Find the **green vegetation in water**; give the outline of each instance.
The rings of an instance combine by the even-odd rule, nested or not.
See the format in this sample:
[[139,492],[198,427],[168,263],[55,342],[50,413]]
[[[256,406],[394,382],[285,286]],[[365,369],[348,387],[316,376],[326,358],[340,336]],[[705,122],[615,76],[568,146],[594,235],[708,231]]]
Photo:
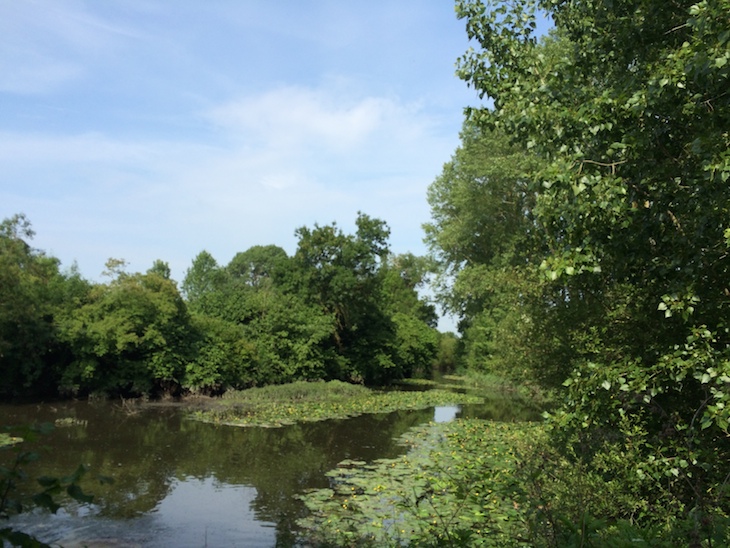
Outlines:
[[477,395],[455,393],[442,390],[431,390],[423,392],[381,392],[339,381],[309,383],[301,382],[245,390],[226,394],[220,401],[217,408],[193,413],[193,418],[208,422],[238,426],[278,427],[299,422],[308,422],[352,417],[368,413],[385,413],[400,410],[412,410],[444,405],[483,403],[483,399]]
[[19,437],[13,436],[9,434],[4,432],[0,432],[0,448],[3,447],[10,446],[14,445],[23,441],[23,439]]
[[[330,488],[313,490],[300,497],[310,514],[298,521],[303,537],[313,545],[338,547],[463,546],[517,547],[524,546],[605,546],[670,547],[686,545],[694,526],[693,520],[667,516],[650,525],[638,524],[635,519],[600,519],[614,503],[641,510],[641,498],[628,496],[623,485],[591,470],[583,464],[561,456],[550,444],[545,423],[509,423],[475,419],[461,419],[450,423],[432,424],[413,428],[398,439],[410,449],[405,456],[371,462],[345,460],[327,474],[330,479]],[[716,514],[707,537],[713,540],[696,546],[727,546],[730,541],[730,518]]]
[[522,406],[543,410],[550,407],[554,395],[549,389],[525,382],[518,384],[504,376],[473,370],[468,370],[462,374],[450,374],[444,375],[437,381],[429,379],[414,378],[404,379],[394,382],[395,385],[428,389],[435,387],[445,390],[473,392],[486,395],[490,398],[506,398]]
[[411,449],[401,458],[377,460],[371,464],[346,460],[327,474],[331,479],[331,488],[315,490],[301,497],[311,514],[299,522],[309,540],[319,546],[401,546],[405,545],[432,546],[531,546],[524,494],[516,473],[519,461],[517,453],[543,434],[539,425],[527,423],[501,423],[476,419],[469,419],[414,428],[399,439]]
[[395,381],[393,384],[397,386],[431,387],[439,386],[438,382],[431,379],[417,378],[407,378]]
[[501,393],[506,394],[515,399],[528,402],[532,405],[544,408],[550,405],[554,397],[553,391],[546,387],[542,387],[528,381],[516,382],[505,376],[473,370],[468,370],[463,376],[447,375],[442,378],[452,383],[457,383],[462,389],[475,390],[496,394]]
[[464,391],[466,388],[459,379],[463,379],[462,377],[450,376],[450,379],[442,378],[445,380],[451,381],[452,382],[435,381],[435,380],[416,378],[412,378],[402,379],[394,382],[393,385],[398,386],[427,389],[438,388],[443,390],[458,391]]
[[54,426],[59,428],[62,427],[83,426],[87,426],[88,422],[87,420],[83,420],[72,417],[65,417],[54,420]]

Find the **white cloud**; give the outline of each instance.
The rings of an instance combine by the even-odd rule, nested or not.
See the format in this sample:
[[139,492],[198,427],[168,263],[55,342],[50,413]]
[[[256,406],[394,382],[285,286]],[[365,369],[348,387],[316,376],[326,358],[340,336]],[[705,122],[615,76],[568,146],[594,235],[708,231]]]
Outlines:
[[311,144],[341,149],[356,146],[382,126],[386,118],[400,107],[386,98],[368,97],[358,100],[349,100],[338,96],[337,90],[313,89],[295,86],[287,86],[260,94],[241,98],[211,109],[206,115],[210,120],[240,138],[264,143],[269,146],[285,146]]
[[[235,253],[257,244],[277,244],[294,251],[294,231],[298,226],[335,221],[348,231],[358,210],[386,220],[393,228],[392,242],[397,251],[419,251],[421,236],[420,224],[426,220],[425,190],[452,149],[455,136],[442,137],[434,128],[434,122],[424,110],[392,98],[343,96],[337,88],[280,87],[260,94],[229,101],[205,113],[220,135],[213,146],[209,137],[186,141],[116,138],[99,132],[70,135],[0,133],[0,159],[4,172],[0,177],[0,202],[25,204],[20,210],[44,220],[46,226],[36,226],[39,245],[67,263],[78,258],[83,274],[97,276],[108,256],[128,258],[133,269],[144,270],[157,258],[169,261],[178,280],[194,256],[205,247],[221,262],[227,262]],[[3,210],[1,217],[17,212]]]

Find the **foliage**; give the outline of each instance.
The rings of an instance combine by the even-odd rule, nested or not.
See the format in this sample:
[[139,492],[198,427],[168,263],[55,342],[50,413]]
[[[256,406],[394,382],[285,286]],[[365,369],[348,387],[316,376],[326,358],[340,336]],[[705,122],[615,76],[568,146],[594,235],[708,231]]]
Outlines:
[[269,283],[275,285],[280,285],[285,282],[288,274],[288,266],[289,258],[283,249],[274,245],[254,246],[243,252],[237,253],[226,267],[228,274],[234,278],[240,279],[246,284],[256,287]]
[[456,382],[460,386],[469,390],[475,390],[483,393],[498,394],[504,394],[518,402],[542,410],[548,408],[553,404],[554,392],[545,388],[534,382],[516,382],[506,377],[501,377],[491,373],[484,373],[474,369],[466,371],[462,376],[449,375],[443,376],[444,381]]
[[302,497],[312,514],[299,522],[316,545],[343,546],[531,546],[523,500],[523,490],[515,473],[517,468],[516,448],[527,444],[528,439],[535,434],[535,427],[527,424],[496,423],[473,419],[414,428],[400,439],[410,449],[402,458],[378,460],[372,463],[345,460],[329,473],[331,488],[312,491]]
[[[39,434],[46,433],[53,428],[51,424],[13,429],[14,433],[20,435],[11,437],[4,433],[2,434],[13,443],[0,443],[0,456],[4,457],[0,466],[0,519],[5,519],[28,510],[30,506],[42,508],[55,513],[61,508],[57,498],[64,494],[77,502],[88,504],[93,501],[93,497],[85,493],[78,483],[87,472],[87,468],[81,464],[71,475],[62,477],[42,476],[36,480],[41,490],[26,499],[18,488],[29,479],[25,467],[40,458],[39,453],[25,448],[25,444],[35,441]],[[13,546],[34,547],[44,547],[48,546],[32,536],[11,527],[2,527],[0,531],[0,540]],[[110,482],[110,478],[100,477],[102,483]]]
[[[410,449],[404,457],[367,462],[346,460],[329,472],[330,487],[313,491],[301,496],[311,513],[299,521],[306,538],[321,546],[617,546],[674,546],[686,544],[697,524],[698,515],[676,518],[662,508],[663,499],[650,503],[638,496],[640,479],[635,476],[606,476],[606,467],[597,469],[565,456],[552,445],[544,425],[532,423],[500,423],[471,419],[414,428],[399,438]],[[713,545],[726,545],[730,537],[729,518],[718,515],[713,522],[703,524]],[[665,519],[640,526],[638,516],[647,512],[660,512]],[[615,463],[630,468],[630,458],[626,455],[625,462]],[[621,516],[612,515],[618,507],[623,511]]]
[[249,389],[241,392],[229,392],[224,397],[224,406],[218,409],[196,412],[196,418],[209,422],[239,426],[259,426],[276,427],[304,421],[318,421],[336,418],[352,417],[366,413],[386,413],[402,409],[421,409],[438,405],[462,403],[479,403],[483,399],[469,394],[457,394],[442,390],[398,392],[378,392],[359,385],[354,385],[337,381],[307,383],[302,381],[290,384]]
[[[692,513],[684,517],[666,498],[646,499],[645,484],[655,482],[646,476],[637,476],[633,467],[635,454],[630,452],[598,455],[592,463],[585,463],[574,454],[568,455],[555,446],[547,431],[535,438],[536,443],[521,447],[516,472],[525,494],[527,525],[534,545],[555,547],[572,546],[644,546],[669,547],[702,543],[694,534],[702,516]],[[730,536],[729,522],[726,517],[717,516],[712,520],[701,525],[707,535],[708,545],[726,545]],[[646,514],[654,514],[654,519],[647,521]]]
[[224,277],[224,273],[222,272],[215,259],[210,253],[204,250],[195,257],[191,266],[186,272],[181,288],[188,304],[192,311],[204,311],[210,305],[207,301],[211,294],[218,288]]
[[467,120],[462,133],[462,144],[429,189],[433,221],[425,226],[427,242],[440,267],[438,298],[444,308],[460,318],[459,327],[462,336],[458,349],[460,362],[469,369],[487,372],[520,381],[540,381],[547,385],[560,385],[567,373],[565,365],[576,355],[570,336],[581,322],[582,309],[563,294],[557,293],[539,269],[544,250],[535,226],[534,210],[535,194],[528,188],[540,162],[511,143],[499,130],[486,130]]
[[399,312],[413,317],[435,329],[438,319],[433,304],[425,301],[419,296],[418,289],[425,286],[434,267],[431,261],[425,257],[419,257],[408,253],[397,255],[389,255],[385,264],[381,265],[382,277],[382,290],[385,308],[391,316]]
[[459,364],[459,353],[461,340],[453,333],[449,332],[444,333],[438,332],[438,346],[436,355],[434,359],[434,369],[442,373],[448,373],[456,371]]
[[[728,324],[728,222],[730,211],[730,125],[728,1],[689,1],[525,0],[509,3],[475,0],[458,0],[456,8],[476,46],[459,60],[458,74],[490,101],[488,108],[470,110],[471,120],[484,134],[507,135],[524,164],[537,158],[526,184],[512,177],[530,199],[522,226],[515,227],[515,237],[529,243],[525,253],[462,259],[467,267],[447,255],[458,272],[457,284],[477,273],[485,283],[465,285],[477,289],[465,331],[467,343],[483,337],[478,355],[498,365],[499,341],[512,329],[527,336],[534,347],[548,371],[542,382],[566,381],[565,406],[551,416],[556,446],[582,470],[618,488],[597,511],[596,523],[644,528],[685,526],[685,540],[692,545],[709,544],[728,513],[728,420],[726,402],[730,389]],[[502,304],[488,291],[496,268],[519,266],[514,280],[543,274],[533,293],[521,289],[513,298],[520,302],[519,315],[495,312]],[[436,221],[451,226],[450,206],[460,207],[459,193],[437,196]],[[541,41],[534,36],[536,10],[540,9],[555,22],[555,30]],[[440,242],[431,236],[446,254],[476,240],[468,234]],[[468,219],[478,219],[479,207],[489,216],[489,203],[479,206]],[[455,303],[465,303],[457,288]],[[530,353],[519,365],[537,357]],[[504,262],[518,256],[519,263]]]
[[403,377],[410,377],[416,375],[430,375],[432,364],[437,351],[438,339],[436,330],[428,325],[418,318],[402,313],[396,313],[392,318],[395,328],[394,359]]
[[386,370],[394,368],[395,364],[387,352],[387,346],[393,335],[392,323],[380,305],[378,291],[380,283],[379,267],[387,258],[389,230],[384,222],[360,214],[357,219],[356,235],[346,235],[335,224],[324,226],[315,225],[314,230],[303,226],[296,231],[299,241],[294,259],[297,269],[301,274],[301,292],[307,302],[319,306],[325,314],[332,316],[335,322],[330,344],[337,358],[326,364],[328,378],[359,379],[369,383],[382,382],[391,376]]
[[[497,131],[486,131],[468,120],[463,127],[461,135],[462,143],[428,190],[428,200],[431,207],[432,221],[424,226],[427,240],[448,276],[459,273],[465,264],[487,264],[500,260],[506,264],[519,264],[530,257],[527,253],[531,244],[527,236],[533,225],[532,214],[534,195],[529,187],[533,173],[538,165],[537,160],[510,143],[507,136]],[[451,310],[458,311],[465,306],[457,301],[448,304]]]
[[186,274],[180,295],[166,262],[157,259],[147,273],[127,273],[124,259],[110,259],[103,274],[109,281],[93,284],[81,278],[75,267],[60,274],[57,260],[31,248],[28,242],[33,235],[29,221],[21,214],[2,222],[0,235],[0,396],[117,394],[138,395],[219,394],[226,390],[301,380],[333,379],[382,384],[419,372],[429,372],[436,350],[435,311],[416,291],[423,284],[430,267],[428,260],[408,254],[390,257],[388,247],[389,230],[384,222],[360,213],[355,235],[347,235],[334,225],[298,228],[299,246],[293,258],[278,246],[256,246],[235,255],[228,265],[220,266],[207,250],[197,254]]
[[186,362],[182,383],[183,388],[192,394],[219,394],[230,388],[237,389],[247,388],[255,383],[256,373],[253,369],[254,345],[245,338],[241,327],[214,317],[193,314],[191,318],[191,331],[189,335],[193,358]]
[[251,299],[257,315],[244,328],[245,337],[252,342],[254,349],[254,366],[256,374],[255,384],[283,383],[298,380],[313,380],[325,378],[326,364],[330,358],[331,352],[326,346],[333,329],[332,317],[323,313],[320,309],[306,303],[295,295],[272,291],[261,290]]
[[117,278],[108,285],[99,285],[92,289],[86,301],[59,322],[60,338],[72,348],[73,360],[63,373],[62,388],[72,393],[96,391],[138,394],[163,391],[176,391],[180,385],[190,352],[187,338],[190,332],[190,320],[184,303],[173,282],[153,272],[144,275],[116,273]]
[[35,236],[29,221],[24,215],[16,215],[0,223],[0,395],[15,395],[31,390],[34,384],[41,384],[48,365],[46,358],[52,346],[53,334],[52,320],[54,304],[50,289],[53,285],[54,278],[58,277],[58,262],[31,248],[28,242]]

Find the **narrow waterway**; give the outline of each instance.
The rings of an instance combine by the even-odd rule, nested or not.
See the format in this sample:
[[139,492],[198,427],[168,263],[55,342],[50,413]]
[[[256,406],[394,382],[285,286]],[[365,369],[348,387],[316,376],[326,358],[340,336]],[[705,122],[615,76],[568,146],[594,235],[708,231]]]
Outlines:
[[[10,524],[37,536],[40,540],[54,545],[99,547],[104,546],[207,546],[284,547],[296,545],[296,521],[306,510],[295,496],[308,489],[328,486],[325,473],[344,459],[371,460],[397,456],[405,451],[394,439],[413,426],[430,421],[444,422],[464,415],[505,420],[534,419],[534,414],[498,397],[481,406],[432,408],[427,410],[366,415],[354,418],[293,425],[282,428],[245,428],[214,425],[188,420],[184,409],[176,407],[155,407],[133,410],[112,402],[68,402],[26,405],[0,405],[0,426],[49,422],[58,425],[51,433],[40,437],[34,445],[42,457],[26,469],[30,477],[68,475],[82,463],[90,469],[81,485],[95,497],[92,505],[67,504],[56,514],[36,511],[13,518]],[[12,451],[0,452],[0,465],[7,466]],[[98,477],[111,477],[114,481],[109,485],[100,483]]]

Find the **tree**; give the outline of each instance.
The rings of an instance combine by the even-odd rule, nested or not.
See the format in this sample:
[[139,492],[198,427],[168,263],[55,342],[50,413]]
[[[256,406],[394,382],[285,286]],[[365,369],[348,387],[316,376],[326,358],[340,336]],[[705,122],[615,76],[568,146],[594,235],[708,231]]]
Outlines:
[[391,372],[392,377],[430,376],[437,352],[439,334],[436,329],[438,319],[433,305],[420,297],[417,288],[424,286],[433,268],[432,261],[424,257],[418,257],[410,253],[398,255],[390,255],[381,267],[381,290],[380,303],[385,313],[391,320],[394,330],[394,338],[391,352],[396,367]]
[[[440,270],[438,298],[444,308],[460,318],[462,360],[467,367],[500,375],[522,382],[538,380],[547,384],[560,385],[568,371],[564,366],[570,355],[570,331],[565,324],[565,309],[576,303],[552,293],[538,270],[545,251],[534,217],[535,194],[529,187],[541,160],[513,143],[501,131],[484,128],[467,119],[462,132],[462,144],[427,191],[433,221],[425,225],[427,242]],[[561,321],[563,330],[545,329]]]
[[174,393],[180,389],[186,365],[193,356],[189,338],[192,333],[188,312],[174,282],[153,272],[146,274],[119,274],[111,283],[94,286],[84,304],[73,310],[59,323],[60,337],[72,349],[73,360],[62,376],[62,390],[72,393],[87,393],[95,391],[138,395],[156,392]]
[[327,374],[330,378],[359,378],[372,384],[386,381],[395,365],[387,349],[394,336],[394,329],[379,300],[381,280],[379,269],[384,263],[388,254],[389,229],[383,221],[359,213],[356,223],[357,229],[355,235],[346,235],[334,224],[323,226],[315,225],[314,229],[303,227],[296,231],[299,241],[294,260],[301,277],[301,291],[307,302],[319,306],[324,313],[334,319],[331,344],[337,359],[329,363]]
[[430,377],[432,368],[438,351],[439,337],[436,329],[417,317],[397,311],[392,318],[395,328],[395,340],[393,344],[394,361],[398,369],[398,376],[408,378],[415,376]]
[[225,277],[225,273],[219,266],[217,262],[209,252],[202,250],[195,258],[191,266],[186,272],[181,288],[188,304],[193,310],[201,309],[206,306],[206,298],[212,294],[219,286],[223,281]]
[[273,245],[266,246],[254,246],[245,251],[236,254],[226,268],[232,278],[241,280],[246,284],[257,287],[267,282],[281,284],[287,274],[289,258],[285,251],[281,247]]
[[465,264],[488,264],[506,258],[508,263],[521,265],[533,259],[529,247],[535,243],[528,238],[534,229],[533,209],[535,196],[530,187],[538,163],[537,159],[509,142],[507,135],[499,131],[490,131],[466,120],[461,135],[462,143],[449,162],[445,164],[441,174],[428,188],[428,200],[431,207],[432,222],[425,224],[426,240],[448,276],[456,274]]
[[[458,73],[494,105],[471,113],[475,122],[511,136],[515,145],[544,161],[528,190],[536,196],[531,212],[544,249],[537,256],[556,303],[564,302],[566,314],[582,318],[584,335],[574,332],[575,355],[567,365],[572,371],[565,408],[554,416],[565,440],[585,461],[605,475],[622,478],[638,498],[661,500],[676,516],[699,516],[690,530],[694,543],[711,536],[713,512],[728,514],[726,486],[729,475],[730,336],[727,325],[730,198],[730,124],[728,0],[698,1],[521,0],[510,4],[476,0],[458,0],[456,13],[467,21],[467,33],[479,46],[460,59]],[[555,23],[555,31],[543,41],[534,36],[536,9],[541,8]]]
[[165,279],[170,280],[171,278],[171,271],[170,267],[168,263],[159,259],[154,261],[152,268],[148,269],[147,274],[155,274]]
[[384,305],[390,316],[400,313],[412,316],[432,328],[436,327],[438,320],[435,308],[432,304],[424,300],[418,293],[418,289],[425,286],[429,275],[433,269],[432,261],[425,257],[418,257],[410,253],[396,255],[390,255],[382,268],[382,286]]
[[458,363],[459,346],[460,344],[459,338],[452,332],[440,333],[438,335],[438,344],[437,353],[434,362],[434,368],[442,373],[452,373],[456,370]]
[[[197,359],[187,369],[186,382],[194,391],[217,392],[229,387],[241,388],[302,380],[320,379],[326,377],[325,366],[332,358],[327,342],[333,332],[333,318],[318,306],[308,302],[296,288],[298,273],[293,262],[280,247],[271,245],[254,247],[236,254],[225,268],[209,268],[213,282],[194,308],[196,324],[200,331]],[[204,257],[204,264],[211,265],[216,262],[211,257]]]
[[220,394],[229,389],[245,389],[257,384],[258,376],[255,366],[255,346],[245,335],[242,326],[214,317],[194,313],[191,317],[191,330],[190,335],[192,350],[192,358],[186,362],[182,385],[185,390],[198,394]]
[[54,304],[52,293],[54,282],[59,276],[57,260],[31,248],[29,242],[34,236],[30,221],[21,213],[3,221],[0,225],[0,395],[19,395],[35,389],[42,391],[53,380],[46,377],[50,371],[48,360],[54,344]]
[[243,330],[246,340],[251,341],[255,384],[260,385],[291,382],[301,380],[319,380],[327,377],[327,364],[337,359],[328,343],[331,339],[334,326],[332,316],[325,313],[317,306],[308,304],[296,294],[273,291],[260,291],[252,295],[251,309],[257,311],[252,320],[245,325]]

